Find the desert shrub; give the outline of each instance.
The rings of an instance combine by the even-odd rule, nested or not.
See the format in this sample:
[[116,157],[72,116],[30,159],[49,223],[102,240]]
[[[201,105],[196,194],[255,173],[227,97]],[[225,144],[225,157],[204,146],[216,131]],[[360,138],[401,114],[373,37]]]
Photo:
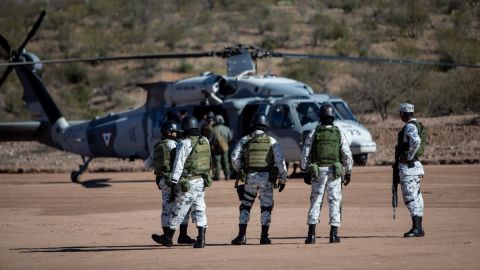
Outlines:
[[425,0],[407,0],[405,1],[392,1],[385,17],[387,22],[398,29],[402,33],[409,37],[414,38],[422,35],[424,29],[426,25],[429,21],[428,11],[428,6]]
[[353,72],[356,82],[347,84],[341,91],[341,96],[347,100],[354,111],[361,113],[369,113],[374,112],[380,114],[383,120],[387,119],[389,114],[397,109],[397,105],[403,102],[413,102],[412,97],[412,93],[416,91],[420,91],[423,87],[421,79],[424,72],[422,69],[411,66],[388,65],[383,65],[369,66],[365,65],[359,66]]
[[72,64],[67,64],[62,66],[61,70],[62,70],[63,75],[68,82],[72,84],[77,84],[88,80],[88,74],[87,70],[83,64],[75,63],[70,63]]
[[397,40],[395,43],[395,47],[394,49],[397,55],[401,57],[415,57],[419,54],[419,50],[416,47],[414,43],[407,40]]
[[446,29],[437,31],[436,36],[439,44],[440,50],[440,61],[448,62],[465,63],[471,63],[471,64],[480,62],[480,51],[477,49],[480,48],[480,39],[473,38],[465,35],[460,32],[453,29]]
[[347,37],[349,33],[348,29],[346,26],[344,21],[338,21],[332,18],[325,14],[321,13],[317,13],[310,21],[314,28],[311,34],[311,43],[313,46],[317,46],[319,41],[323,40],[328,39],[334,40]]
[[179,73],[190,73],[194,70],[194,66],[186,61],[182,60],[179,64],[174,70]]
[[309,85],[317,92],[324,92],[326,89],[325,83],[329,72],[332,68],[327,64],[319,61],[311,60],[285,60],[280,64],[283,68],[281,75],[290,78],[303,82]]

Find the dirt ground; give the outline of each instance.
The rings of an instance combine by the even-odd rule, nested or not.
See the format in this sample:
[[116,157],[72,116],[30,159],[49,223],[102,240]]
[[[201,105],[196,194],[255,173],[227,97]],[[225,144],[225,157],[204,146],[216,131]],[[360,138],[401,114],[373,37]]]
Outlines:
[[[155,187],[151,173],[92,173],[84,175],[82,184],[69,183],[69,174],[0,174],[0,269],[227,269],[313,269],[480,269],[480,165],[426,166],[427,175],[422,184],[426,209],[425,226],[426,238],[404,239],[403,234],[410,227],[410,218],[403,204],[397,209],[397,219],[392,221],[390,167],[355,167],[351,185],[344,189],[343,223],[340,229],[341,244],[329,245],[326,203],[317,232],[317,245],[305,245],[306,219],[309,197],[309,187],[300,179],[290,179],[284,193],[275,192],[275,203],[270,234],[273,245],[259,245],[260,224],[258,201],[254,206],[247,234],[248,246],[230,246],[230,240],[237,234],[238,204],[232,181],[215,182],[207,192],[207,214],[209,222],[206,248],[199,250],[188,246],[160,247],[150,240],[150,234],[160,232],[160,193]],[[189,234],[196,235],[195,227],[190,225]]]

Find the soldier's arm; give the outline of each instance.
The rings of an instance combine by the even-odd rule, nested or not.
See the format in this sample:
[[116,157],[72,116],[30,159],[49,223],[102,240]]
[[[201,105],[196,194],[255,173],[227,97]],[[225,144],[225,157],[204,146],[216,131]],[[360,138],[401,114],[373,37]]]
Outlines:
[[287,180],[288,174],[285,163],[285,158],[280,146],[280,145],[274,138],[270,137],[270,141],[273,152],[274,157],[275,165],[278,169],[279,173],[279,179],[283,180]]
[[313,135],[315,131],[314,128],[307,136],[305,139],[304,144],[302,150],[300,166],[302,170],[306,170],[309,164],[308,165],[309,161],[308,158],[310,154],[312,143]]
[[182,174],[184,168],[184,164],[192,149],[191,141],[187,139],[183,140],[178,144],[174,163],[172,173],[172,182],[178,182]]
[[152,153],[145,159],[144,164],[145,169],[150,170],[154,169],[153,166],[153,153]]
[[407,123],[405,130],[405,136],[409,137],[408,143],[409,141],[409,149],[407,157],[408,161],[413,159],[415,154],[418,150],[419,149],[421,144],[421,140],[416,125],[411,123]]
[[346,174],[351,174],[351,172],[353,165],[353,160],[351,151],[349,145],[348,141],[345,135],[342,132],[341,137],[341,155],[342,163],[345,168],[346,172]]
[[231,156],[232,166],[233,167],[235,171],[239,171],[241,169],[242,165],[242,159],[244,148],[245,143],[246,145],[247,140],[247,136],[246,136],[239,140],[239,141],[232,152]]

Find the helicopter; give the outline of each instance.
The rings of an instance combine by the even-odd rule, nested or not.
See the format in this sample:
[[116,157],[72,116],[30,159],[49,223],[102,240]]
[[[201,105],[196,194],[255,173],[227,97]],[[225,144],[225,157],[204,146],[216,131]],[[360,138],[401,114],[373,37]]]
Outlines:
[[[270,132],[278,141],[282,147],[287,162],[295,162],[299,160],[304,138],[319,122],[318,113],[322,103],[331,103],[335,109],[336,124],[347,136],[356,164],[365,165],[369,154],[376,151],[376,145],[367,129],[359,123],[347,104],[339,97],[326,94],[315,94],[314,90],[306,84],[298,81],[269,74],[259,75],[256,69],[256,61],[263,58],[272,57],[347,61],[381,63],[436,65],[443,65],[451,67],[480,67],[475,65],[453,64],[377,58],[287,53],[246,45],[236,45],[215,51],[85,58],[50,60],[42,60],[33,53],[25,50],[26,46],[38,30],[46,13],[43,10],[18,50],[13,50],[6,38],[0,35],[0,45],[9,55],[8,61],[0,64],[6,68],[0,80],[0,88],[11,71],[15,70],[23,88],[23,100],[31,114],[33,121],[25,122],[0,123],[0,141],[35,141],[65,151],[80,155],[82,163],[77,170],[71,172],[71,182],[77,182],[93,158],[106,157],[128,159],[132,161],[136,159],[146,159],[161,136],[160,128],[167,116],[183,111],[200,119],[208,112],[223,115],[226,123],[234,132],[234,142],[250,131],[250,119],[258,112],[264,113],[270,121]],[[205,72],[197,76],[176,81],[162,81],[137,84],[147,92],[146,103],[139,108],[82,121],[67,121],[50,95],[41,77],[43,66],[47,64],[81,62],[97,62],[144,59],[161,59],[198,58],[201,57],[216,57],[225,59],[227,64],[227,73],[223,75]]]

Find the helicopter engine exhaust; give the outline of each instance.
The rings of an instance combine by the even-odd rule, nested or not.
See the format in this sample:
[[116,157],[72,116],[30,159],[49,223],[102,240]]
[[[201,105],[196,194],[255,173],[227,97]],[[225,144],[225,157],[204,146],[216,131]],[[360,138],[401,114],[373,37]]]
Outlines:
[[168,86],[165,92],[165,100],[167,105],[178,104],[198,104],[201,102],[217,104],[223,103],[223,100],[217,94],[223,95],[232,91],[228,90],[224,90],[224,88],[228,88],[228,83],[226,79],[221,76],[211,73],[207,73],[200,76],[182,80]]

